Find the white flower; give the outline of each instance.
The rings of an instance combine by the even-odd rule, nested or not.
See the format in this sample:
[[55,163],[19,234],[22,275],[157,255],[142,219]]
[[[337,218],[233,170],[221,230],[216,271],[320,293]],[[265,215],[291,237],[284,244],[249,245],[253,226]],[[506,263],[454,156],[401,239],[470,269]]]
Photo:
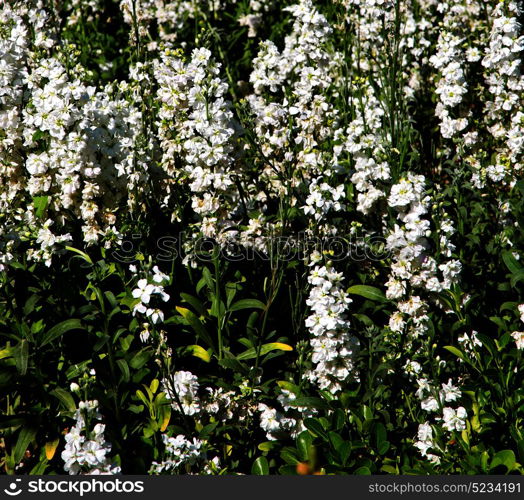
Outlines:
[[456,340],[464,346],[466,351],[470,352],[475,348],[473,347],[479,346],[479,347],[483,345],[481,341],[478,337],[478,332],[472,331],[470,335],[465,333]]
[[170,379],[164,379],[161,383],[166,394],[166,398],[172,400],[172,408],[185,414],[190,416],[199,413],[201,409],[200,399],[198,395],[199,386],[197,376],[188,371],[176,371]]
[[419,425],[418,430],[418,439],[422,441],[432,441],[433,436],[432,427],[427,422]]
[[162,462],[153,462],[150,470],[150,474],[159,474],[169,472],[173,473],[183,465],[190,467],[194,465],[198,462],[205,459],[204,442],[195,438],[191,441],[184,436],[180,434],[175,437],[170,437],[166,434],[162,434],[162,440],[165,446],[165,453],[166,459]]
[[434,412],[438,410],[439,406],[437,400],[433,397],[431,396],[421,401],[421,408],[426,411],[430,412]]
[[155,283],[159,283],[160,284],[165,282],[169,280],[169,277],[165,274],[160,271],[158,267],[159,266],[154,266],[153,269],[153,274],[154,272],[153,278],[152,278]]
[[401,179],[399,183],[395,184],[392,188],[388,199],[388,203],[390,207],[403,207],[407,205],[416,199],[416,194],[414,191],[412,183],[407,179]]
[[427,454],[426,457],[430,462],[431,463],[435,465],[439,465],[441,463],[441,459],[439,456],[432,454]]
[[148,283],[146,279],[140,279],[137,284],[137,288],[133,290],[132,295],[135,298],[139,298],[143,304],[148,304],[150,300],[151,294],[155,292],[155,286]]
[[517,349],[521,350],[524,349],[524,332],[516,331],[511,334],[516,343]]
[[419,399],[423,399],[426,393],[430,392],[431,388],[427,379],[426,378],[422,378],[417,380],[418,388],[416,392],[416,394]]
[[316,265],[312,270],[308,278],[309,283],[313,285],[306,303],[310,308],[312,312],[305,322],[306,326],[310,331],[312,337],[310,343],[312,350],[312,361],[315,366],[306,376],[324,390],[329,388],[333,393],[341,389],[339,381],[344,381],[351,376],[355,377],[353,370],[353,359],[358,349],[358,341],[348,333],[349,324],[346,311],[351,300],[341,285],[342,274],[335,272],[332,266],[329,264],[325,266]]
[[411,375],[420,373],[422,369],[421,364],[415,361],[407,361],[404,366],[405,373]]
[[268,407],[268,406],[262,403],[259,403],[258,408],[259,412],[261,412],[260,417],[260,425],[262,429],[269,433],[279,430],[281,425],[282,416],[276,409]]
[[466,410],[462,407],[455,409],[447,407],[443,409],[443,427],[449,431],[454,431],[452,430],[461,431],[466,428],[465,420],[467,416]]
[[442,384],[442,389],[440,392],[440,397],[442,401],[448,402],[452,402],[456,400],[461,397],[461,392],[459,388],[453,385],[451,379],[450,379],[447,384]]
[[524,321],[524,304],[520,304],[518,307],[518,310],[520,314],[520,318],[523,323]]
[[119,472],[119,468],[112,466],[108,459],[108,455],[111,450],[111,446],[104,438],[105,425],[98,421],[89,434],[90,440],[86,439],[87,432],[86,425],[86,421],[91,422],[102,419],[98,409],[98,402],[95,400],[92,401],[81,401],[75,415],[76,419],[76,423],[65,436],[65,446],[62,452],[61,457],[64,462],[64,470],[70,474],[77,474],[81,473],[90,474],[97,474],[102,473],[115,474]]

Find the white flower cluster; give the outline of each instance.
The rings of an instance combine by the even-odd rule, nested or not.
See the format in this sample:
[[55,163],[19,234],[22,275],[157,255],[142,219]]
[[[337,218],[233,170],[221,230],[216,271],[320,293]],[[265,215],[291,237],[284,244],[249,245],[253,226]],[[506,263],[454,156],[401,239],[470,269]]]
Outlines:
[[319,221],[325,217],[330,211],[340,211],[345,209],[345,204],[341,203],[340,199],[344,197],[344,185],[340,185],[336,188],[332,188],[327,182],[320,182],[320,178],[316,178],[310,183],[309,188],[310,193],[306,200],[306,204],[303,208],[304,213],[307,215],[313,215],[316,220]]
[[249,78],[256,93],[247,97],[255,121],[254,125],[260,148],[265,158],[270,158],[263,167],[261,178],[274,196],[294,195],[293,190],[305,181],[309,185],[310,195],[304,208],[305,212],[319,218],[330,210],[340,209],[336,199],[328,195],[329,190],[324,189],[330,176],[338,169],[332,160],[332,152],[319,150],[318,146],[337,133],[336,111],[326,98],[326,91],[332,83],[335,69],[339,66],[340,55],[328,46],[328,36],[333,32],[326,19],[314,6],[311,0],[302,0],[296,5],[286,8],[295,18],[290,35],[286,36],[282,53],[272,41],[266,41],[260,44],[257,56],[253,62],[253,70]]
[[[448,218],[450,216],[446,213],[443,213],[440,221],[439,234],[439,242],[440,250],[441,254],[448,258],[452,256],[452,254],[456,248],[456,246],[451,240],[452,235],[455,233],[455,229],[454,224],[452,220]],[[449,288],[449,286],[444,285],[444,288]]]
[[522,350],[524,349],[524,332],[518,331],[516,331],[512,333],[512,338],[515,340],[517,349]]
[[315,366],[307,375],[310,381],[316,384],[322,389],[326,389],[334,393],[341,390],[343,382],[353,379],[358,379],[354,366],[354,358],[359,346],[357,339],[350,334],[350,324],[347,316],[348,306],[352,302],[342,285],[343,274],[335,271],[332,265],[329,261],[326,265],[316,265],[309,274],[308,281],[312,286],[309,296],[306,302],[312,312],[305,323],[311,334],[312,361]]
[[[521,54],[524,49],[524,40],[520,23],[518,19],[520,2],[512,1],[505,3],[501,2],[497,4],[492,13],[493,22],[489,42],[482,64],[486,69],[486,81],[491,98],[485,104],[486,114],[485,118],[489,131],[495,139],[499,138],[501,146],[493,164],[486,167],[486,173],[489,179],[494,182],[508,183],[514,180],[517,172],[522,170],[522,154],[524,150],[524,115],[521,110],[523,102],[524,80],[520,70],[522,62]],[[483,184],[478,179],[477,184]]]
[[373,70],[374,63],[369,56],[376,52],[377,46],[385,46],[386,42],[385,37],[387,33],[386,30],[393,28],[392,23],[395,18],[395,0],[342,0],[346,9],[346,24],[355,26],[356,33],[359,38],[360,49],[353,59],[352,64],[356,67],[360,67],[364,71],[368,71]]
[[[16,227],[18,222],[25,218],[25,207],[17,207],[17,199],[23,187],[24,181],[23,162],[18,152],[23,139],[21,121],[21,110],[24,92],[24,83],[27,78],[27,66],[29,35],[27,27],[22,16],[27,13],[28,8],[20,3],[13,3],[3,2],[0,6],[0,215],[2,219],[0,226],[0,270],[4,270],[4,264],[12,260],[14,247],[16,246]],[[30,18],[35,19],[34,12]]]
[[[372,91],[368,88],[366,94],[366,104],[363,118],[358,118],[351,123],[347,130],[347,140],[345,145],[348,151],[352,152],[355,160],[355,171],[350,179],[358,192],[357,201],[357,210],[367,215],[378,200],[385,196],[385,191],[380,188],[380,183],[390,179],[390,169],[386,160],[377,162],[374,158],[380,158],[384,152],[383,141],[379,134],[381,129],[383,112],[373,96]],[[364,122],[368,132],[364,132]]]
[[292,418],[286,417],[284,413],[263,403],[258,403],[258,410],[260,413],[260,427],[267,433],[266,436],[268,440],[277,440],[283,436],[289,434],[296,426],[296,420]]
[[120,468],[112,464],[109,457],[111,446],[104,438],[105,425],[99,422],[102,417],[98,410],[98,401],[81,401],[75,413],[76,423],[65,436],[66,445],[60,456],[65,463],[64,470],[70,474],[120,474]]
[[65,58],[58,47],[51,56],[49,50],[56,45],[49,29],[53,23],[39,1],[21,2],[2,2],[0,9],[1,88],[0,93],[0,214],[5,222],[0,232],[0,262],[9,260],[9,249],[23,237],[27,240],[27,233],[32,234],[33,244],[27,254],[30,259],[43,261],[48,265],[61,242],[68,241],[67,226],[81,222],[84,243],[90,244],[106,237],[106,245],[120,236],[116,227],[118,210],[125,203],[134,208],[137,194],[143,194],[147,183],[147,154],[138,154],[137,139],[142,114],[124,97],[130,86],[126,83],[109,85],[100,91],[83,83],[86,71],[75,62],[73,53]]
[[201,391],[197,376],[188,371],[177,371],[171,376],[162,380],[162,387],[167,399],[171,401],[171,406],[174,410],[183,414],[197,419],[206,415],[214,415],[214,419],[224,422],[234,419],[240,422],[253,414],[254,409],[247,404],[243,394],[239,395],[232,391],[225,391],[221,388],[207,387]]
[[[200,3],[189,0],[178,0],[174,1],[166,0],[120,0],[120,9],[123,14],[124,19],[130,26],[130,39],[133,44],[137,44],[136,34],[134,27],[136,22],[138,29],[138,35],[140,39],[152,39],[150,32],[151,25],[154,24],[157,30],[160,41],[169,43],[177,39],[177,31],[183,28],[185,22],[193,20],[199,11]],[[159,48],[157,41],[152,41],[148,43],[147,48],[153,51]],[[220,0],[209,0],[208,4],[220,4]]]
[[[451,259],[439,265],[435,259],[427,254],[430,247],[427,238],[431,233],[429,220],[423,217],[429,211],[430,199],[426,194],[424,176],[409,173],[392,187],[388,200],[389,206],[398,209],[398,218],[402,225],[396,224],[387,238],[387,248],[393,252],[393,260],[390,277],[387,283],[386,296],[391,299],[401,300],[398,305],[399,311],[391,315],[390,328],[393,332],[401,332],[406,324],[403,315],[408,315],[412,318],[411,331],[412,336],[417,337],[425,332],[427,317],[426,313],[427,305],[419,296],[412,296],[405,301],[404,296],[409,293],[409,288],[422,288],[429,292],[439,292],[450,287],[458,281],[462,267],[460,261]],[[443,236],[440,242],[446,245],[442,254],[450,256],[454,247],[450,246],[449,237],[454,231],[453,226],[449,220],[445,220],[442,229]],[[442,274],[442,281],[436,276],[439,270]]]
[[162,380],[162,386],[167,398],[172,401],[172,408],[186,415],[191,416],[198,414],[201,410],[201,402],[198,394],[199,388],[198,377],[188,371],[177,371],[170,378]]
[[260,426],[266,433],[267,440],[277,440],[283,437],[291,437],[293,438],[306,428],[303,425],[303,419],[316,415],[316,410],[305,407],[290,405],[298,397],[292,392],[285,389],[281,389],[281,394],[276,398],[282,407],[282,410],[278,410],[263,403],[259,403],[257,408],[260,414]]
[[390,165],[388,164],[386,151],[392,140],[384,124],[385,107],[381,99],[382,76],[380,72],[380,66],[373,63],[377,56],[376,46],[387,46],[386,33],[392,29],[395,13],[394,2],[387,0],[378,2],[374,0],[346,0],[347,11],[346,26],[354,26],[359,38],[360,50],[351,59],[350,63],[359,76],[352,83],[358,90],[359,98],[348,102],[354,109],[354,118],[345,130],[345,135],[340,151],[350,153],[354,162],[354,171],[351,180],[357,191],[357,210],[365,214],[369,213],[378,200],[386,196],[385,184],[390,178]]
[[[428,212],[429,199],[425,194],[425,181],[424,176],[409,174],[392,187],[388,200],[388,205],[399,210],[398,218],[402,225],[395,224],[394,228],[387,238],[387,248],[393,252],[394,258],[391,268],[391,275],[387,285],[386,296],[391,299],[402,299],[408,291],[408,284],[415,285],[424,285],[431,290],[440,291],[441,287],[439,282],[435,278],[437,264],[432,258],[428,258],[423,254],[428,246],[427,237],[430,231],[430,222],[422,216]],[[421,306],[420,299],[417,297],[412,299],[412,303],[407,309],[414,314]]]
[[249,0],[249,12],[238,19],[239,25],[248,27],[248,37],[252,38],[257,36],[257,29],[263,20],[264,13],[268,12],[274,4],[274,0]]
[[440,119],[440,130],[443,137],[449,139],[454,137],[468,126],[468,119],[465,117],[453,118],[453,110],[459,106],[468,90],[463,67],[465,60],[465,56],[463,48],[464,39],[455,34],[459,24],[462,20],[452,8],[445,17],[444,29],[440,32],[435,54],[429,59],[433,66],[440,71],[440,78],[437,84],[436,93],[439,97],[435,112],[436,116]]
[[[515,341],[517,349],[521,350],[524,349],[524,332],[520,331],[514,331],[511,335],[512,337]],[[523,323],[524,321],[524,304],[520,304],[519,306],[518,304],[518,310],[520,315],[520,319]]]
[[[40,60],[38,67],[28,77],[28,83],[32,90],[30,102],[23,111],[24,137],[24,146],[29,149],[25,166],[28,174],[27,189],[30,195],[53,195],[49,206],[62,216],[64,209],[73,210],[83,221],[84,240],[88,243],[98,241],[99,237],[112,228],[117,219],[110,207],[118,207],[117,201],[143,183],[147,170],[145,163],[139,161],[138,170],[134,150],[134,143],[141,118],[139,112],[135,110],[121,97],[111,98],[114,92],[110,86],[98,93],[94,87],[86,87],[78,80],[69,82],[65,66],[55,58]],[[49,138],[47,151],[31,153],[32,148],[39,148],[38,133]]]
[[341,150],[351,153],[355,162],[354,166],[355,171],[350,179],[358,192],[357,201],[357,209],[365,214],[369,213],[377,200],[385,196],[384,190],[380,188],[379,183],[390,179],[390,169],[388,164],[385,160],[385,140],[383,136],[383,121],[384,112],[371,85],[363,81],[360,86],[362,93],[362,105],[355,109],[356,117],[349,125],[346,130],[346,138]]
[[[158,296],[162,301],[167,302],[170,297],[164,290],[164,285],[169,281],[169,277],[160,271],[158,267],[154,266],[152,270],[152,275],[138,280],[137,286],[132,292],[132,297],[139,300],[133,307],[133,315],[142,314],[149,318],[153,324],[157,324],[163,322],[164,318],[164,314],[162,310],[156,307],[151,307],[151,296]],[[136,273],[137,269],[135,265],[131,265],[130,270]],[[147,338],[141,340],[147,340]]]
[[[11,167],[16,167],[16,159],[13,154],[18,141],[22,140],[20,115],[19,111],[23,100],[23,84],[27,77],[26,63],[28,42],[28,31],[19,9],[15,9],[8,3],[4,3],[0,9],[0,105],[0,156],[6,168]],[[14,176],[14,182],[18,176]]]
[[[218,76],[220,66],[214,62],[208,49],[193,49],[190,62],[186,63],[172,51],[166,50],[154,64],[154,75],[159,86],[158,97],[161,103],[159,129],[162,153],[162,166],[169,178],[165,187],[167,194],[165,202],[169,201],[171,189],[186,176],[192,193],[192,208],[201,219],[200,229],[209,237],[220,237],[220,228],[227,228],[234,211],[238,209],[238,196],[232,175],[235,159],[235,144],[238,126],[234,120],[230,102],[224,98],[228,86]],[[177,169],[176,158],[182,156],[183,170]],[[229,230],[227,236],[232,236]]]
[[[441,416],[435,417],[435,421],[440,424],[445,431],[449,432],[465,430],[466,426],[467,413],[464,407],[460,406],[456,408],[446,405],[458,400],[461,396],[461,392],[459,388],[453,385],[451,379],[446,384],[441,384],[441,389],[437,392],[425,378],[420,378],[418,382],[419,387],[417,391],[417,395],[421,401],[421,407],[425,412],[436,413]],[[440,457],[435,453],[443,451],[438,444],[433,438],[433,431],[430,423],[426,422],[418,427],[418,441],[414,444],[419,450],[422,456],[428,459],[431,463],[440,464]],[[427,453],[430,449],[433,453]]]
[[204,442],[196,438],[191,441],[181,434],[174,437],[170,437],[166,434],[162,434],[162,440],[165,446],[165,454],[166,458],[161,462],[153,462],[149,473],[155,475],[175,473],[180,471],[182,465],[188,470],[197,463],[205,461],[206,457],[204,447]]
[[481,340],[479,339],[477,331],[473,330],[470,334],[466,333],[466,332],[461,336],[457,339],[466,353],[472,355],[477,347],[482,347],[483,344]]

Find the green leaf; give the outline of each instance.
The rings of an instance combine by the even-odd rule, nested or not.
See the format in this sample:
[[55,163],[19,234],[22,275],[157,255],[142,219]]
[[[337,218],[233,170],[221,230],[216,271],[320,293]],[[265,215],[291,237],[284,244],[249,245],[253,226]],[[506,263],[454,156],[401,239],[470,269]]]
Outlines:
[[33,197],[33,205],[35,209],[35,214],[37,218],[41,219],[43,216],[48,203],[49,196],[35,196],[37,197]]
[[226,312],[226,308],[225,304],[217,295],[213,295],[211,309],[210,307],[209,314],[212,316],[218,319],[222,318],[225,314]]
[[332,419],[333,425],[333,429],[338,431],[339,430],[343,428],[345,423],[345,414],[343,410],[339,408],[337,408],[333,413]]
[[379,455],[382,455],[386,454],[390,447],[390,442],[388,441],[384,441],[379,445],[378,450]]
[[193,329],[199,338],[203,340],[210,347],[214,350],[214,344],[212,339],[200,320],[194,313],[187,309],[182,307],[176,306],[176,309],[179,313]]
[[278,443],[274,441],[266,441],[268,442],[263,442],[258,445],[257,448],[261,451],[266,452],[270,451],[278,446]]
[[304,426],[316,436],[320,437],[326,441],[328,441],[328,436],[324,428],[318,419],[314,418],[306,418],[304,421]]
[[500,306],[499,311],[501,312],[505,310],[515,311],[517,309],[518,303],[519,302],[505,302]]
[[520,461],[521,463],[524,462],[524,439],[520,439],[517,443],[517,447]]
[[[278,343],[268,343],[261,346],[259,354],[261,356],[263,356],[271,351],[275,350],[288,351],[292,351],[293,349],[292,347],[286,344],[276,342]],[[257,352],[256,348],[251,348],[235,357],[239,360],[245,360],[255,358],[257,357]]]
[[355,470],[354,473],[356,475],[371,475],[371,470],[366,466],[362,466]]
[[200,300],[190,294],[182,293],[180,295],[184,302],[186,302],[190,304],[200,316],[205,316],[205,310]]
[[211,359],[211,356],[209,350],[206,350],[202,347],[198,345],[191,345],[186,348],[187,352],[191,353],[192,355],[201,359],[207,363],[209,363]]
[[469,362],[464,353],[457,348],[453,346],[444,346],[444,348],[462,360],[466,362]]
[[36,434],[36,429],[33,428],[23,427],[20,432],[15,446],[13,452],[13,458],[15,465],[20,463],[30,443],[34,438]]
[[506,251],[502,252],[502,258],[506,266],[511,272],[512,273],[518,273],[523,270],[523,269],[522,265],[521,265],[510,251]]
[[301,461],[308,461],[310,458],[310,452],[312,445],[312,438],[311,433],[307,431],[303,431],[297,436],[296,440],[297,448],[299,452]]
[[524,280],[524,270],[521,270],[511,276],[510,283],[512,287],[515,287],[517,283]]
[[398,474],[398,470],[394,467],[390,465],[383,465],[380,470],[389,474]]
[[65,247],[65,248],[70,251],[77,253],[82,259],[91,265],[93,265],[93,262],[91,258],[84,252],[78,249],[68,246]]
[[137,390],[136,392],[136,396],[144,403],[146,407],[150,407],[150,403],[146,396],[145,395],[141,390]]
[[366,326],[373,326],[374,324],[372,320],[366,315],[362,314],[353,314],[352,316],[360,321]]
[[251,474],[256,475],[268,475],[269,473],[269,465],[266,457],[262,456],[259,456],[254,462],[251,469]]
[[329,431],[328,435],[330,443],[331,443],[332,447],[336,450],[344,443],[344,439],[342,438],[340,434],[334,431]]
[[26,316],[30,314],[34,311],[36,303],[37,303],[40,297],[38,295],[34,294],[26,301],[23,310],[24,315]]
[[226,293],[226,307],[229,308],[237,292],[237,287],[236,283],[226,283],[225,287]]
[[219,360],[219,365],[226,368],[231,369],[236,372],[245,374],[249,373],[248,367],[237,359],[233,357],[227,357]]
[[503,450],[496,453],[493,458],[490,465],[490,471],[498,466],[503,465],[507,468],[508,471],[512,471],[515,467],[516,461],[515,453],[511,450]]
[[300,387],[290,382],[283,380],[279,380],[281,381],[277,381],[278,386],[282,389],[286,390],[296,395],[300,393]]
[[250,334],[255,334],[255,325],[259,317],[259,312],[255,311],[253,311],[250,315],[247,322],[246,327],[247,332]]
[[297,450],[291,447],[286,447],[281,451],[280,455],[281,459],[285,461],[288,464],[295,465],[299,463],[300,463],[300,461],[298,457]]
[[0,360],[11,357],[14,355],[14,350],[16,349],[10,348],[9,347],[2,350],[0,350]]
[[287,403],[290,407],[302,407],[327,410],[331,408],[328,403],[324,400],[320,398],[314,397],[298,397],[293,400]]
[[375,287],[370,286],[366,285],[355,285],[348,288],[347,293],[361,296],[374,301],[381,302],[387,302],[387,299],[381,290]]
[[515,187],[520,191],[523,196],[524,194],[524,179],[521,179],[515,183]]
[[131,346],[132,343],[134,339],[133,335],[129,335],[125,337],[120,337],[119,340],[122,348],[124,352],[127,352]]
[[362,414],[364,418],[365,421],[370,421],[374,419],[373,413],[370,407],[366,405],[363,405],[362,410]]
[[130,367],[136,370],[138,370],[144,366],[150,358],[151,354],[150,350],[147,347],[143,349],[137,352],[137,353],[129,362]]
[[67,410],[72,412],[76,410],[76,405],[74,399],[70,393],[64,389],[60,388],[56,388],[49,393],[58,399]]
[[211,292],[214,290],[215,286],[214,280],[211,274],[211,273],[207,267],[204,267],[202,271],[202,280],[203,278],[205,284]]
[[375,441],[375,445],[379,448],[383,442],[387,441],[387,432],[385,427],[382,423],[378,423],[374,425]]
[[24,339],[19,344],[14,351],[14,356],[16,367],[20,375],[25,375],[27,371],[28,366],[29,350],[29,346],[28,341]]
[[339,455],[343,465],[345,466],[350,456],[352,448],[352,445],[350,441],[344,441],[338,446],[337,451]]
[[26,425],[28,421],[28,417],[21,417],[9,415],[0,415],[0,429],[4,429],[13,428],[21,426]]
[[125,359],[119,359],[117,360],[117,364],[122,372],[124,378],[123,380],[127,383],[130,379],[130,372],[129,367]]
[[241,299],[233,304],[229,309],[230,312],[246,309],[251,309],[256,308],[264,310],[267,307],[264,303],[257,299]]
[[67,332],[73,330],[82,330],[84,329],[79,319],[68,319],[59,323],[53,327],[43,336],[42,341],[40,345],[42,347],[50,343]]

